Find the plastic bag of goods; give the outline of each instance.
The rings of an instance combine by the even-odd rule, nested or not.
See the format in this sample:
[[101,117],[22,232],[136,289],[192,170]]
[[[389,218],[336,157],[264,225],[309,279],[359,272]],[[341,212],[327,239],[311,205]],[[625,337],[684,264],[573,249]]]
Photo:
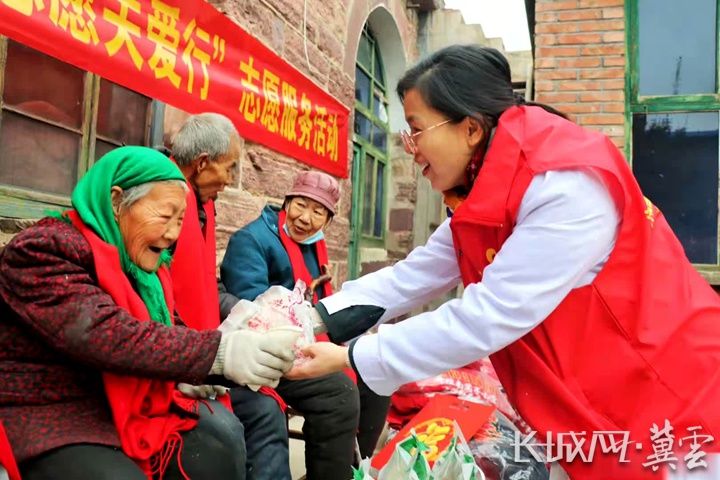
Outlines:
[[315,341],[312,322],[309,311],[312,307],[304,298],[306,286],[302,280],[298,280],[293,290],[291,291],[281,286],[273,286],[257,297],[254,301],[240,300],[232,309],[226,320],[220,325],[219,330],[225,333],[241,328],[262,332],[280,329],[293,331],[300,328],[301,334],[294,343],[294,351],[296,356],[295,365],[301,364],[308,359],[301,353],[301,349]]
[[468,443],[469,448],[477,464],[483,472],[487,480],[549,480],[549,472],[546,466],[542,452],[531,446],[523,446],[522,441],[524,434],[503,414],[496,410],[482,428],[473,437]]

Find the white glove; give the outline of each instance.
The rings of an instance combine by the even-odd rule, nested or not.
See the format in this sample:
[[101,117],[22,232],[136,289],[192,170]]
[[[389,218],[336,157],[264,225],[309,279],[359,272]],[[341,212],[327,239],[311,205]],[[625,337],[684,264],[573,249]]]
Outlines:
[[225,395],[229,392],[229,388],[219,385],[201,385],[197,386],[184,383],[178,383],[177,388],[180,392],[189,397],[195,399],[214,399],[217,397]]
[[295,356],[292,348],[298,337],[302,334],[302,330],[296,327],[284,327],[263,333],[247,330],[237,330],[223,335],[211,373],[215,374],[220,373],[233,382],[244,385],[253,386],[276,386],[282,376],[292,368]]

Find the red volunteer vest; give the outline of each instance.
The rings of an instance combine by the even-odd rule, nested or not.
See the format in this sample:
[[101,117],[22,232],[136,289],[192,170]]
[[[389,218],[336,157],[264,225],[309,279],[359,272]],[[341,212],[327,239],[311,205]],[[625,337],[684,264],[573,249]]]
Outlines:
[[[622,153],[603,135],[589,131],[537,107],[511,107],[501,116],[496,133],[470,194],[451,219],[451,229],[464,285],[481,281],[483,271],[512,233],[521,201],[533,175],[551,170],[589,168],[601,175],[621,213],[622,221],[614,248],[606,265],[590,285],[572,290],[557,308],[534,330],[490,357],[513,405],[538,434],[536,441],[544,442],[549,431],[555,441],[558,433],[587,432],[583,452],[589,455],[592,432],[627,431],[633,443],[627,448],[629,463],[619,463],[619,454],[602,454],[596,444],[592,465],[578,459],[561,464],[573,479],[594,480],[662,478],[642,463],[652,461],[653,449],[650,430],[654,423],[662,427],[667,418],[674,429],[676,449],[681,438],[689,436],[688,427],[701,426],[700,434],[715,436],[715,442],[701,445],[702,452],[719,451],[720,440],[720,299],[688,261],[683,249],[662,214],[643,195]],[[676,459],[680,465],[689,446],[687,439]],[[547,255],[563,255],[562,250]]]

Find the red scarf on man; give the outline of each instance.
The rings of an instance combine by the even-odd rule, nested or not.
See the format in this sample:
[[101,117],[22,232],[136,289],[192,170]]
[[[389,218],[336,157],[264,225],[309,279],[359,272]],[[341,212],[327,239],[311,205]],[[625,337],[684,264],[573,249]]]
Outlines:
[[217,329],[220,323],[218,290],[216,276],[215,205],[211,199],[202,205],[207,219],[203,229],[200,225],[196,195],[188,182],[189,190],[186,197],[186,210],[180,234],[177,241],[170,269],[172,277],[174,297],[176,302],[175,307],[181,319],[188,327],[199,330]]
[[[181,448],[182,440],[180,433],[194,428],[197,423],[198,402],[186,397],[176,390],[175,382],[149,379],[126,375],[103,373],[103,377],[106,393],[123,451],[139,465],[149,478],[162,476],[173,453]],[[135,318],[141,321],[150,321],[150,316],[144,303],[122,270],[117,249],[99,238],[92,230],[85,225],[75,211],[68,211],[66,215],[87,240],[91,247],[99,286],[110,295],[116,304],[126,310]],[[161,267],[157,273],[162,285],[168,310],[173,313],[173,301],[170,274],[167,268]],[[179,409],[189,413],[186,417],[171,411]]]
[[[294,281],[301,280],[309,287],[313,279],[306,265],[305,260],[298,244],[285,232],[286,214],[285,210],[281,210],[278,215],[278,229],[281,241],[289,257],[293,273]],[[319,266],[329,265],[328,255],[326,242],[323,238],[315,243]],[[330,281],[321,285],[324,290],[324,297],[330,296],[333,292]],[[356,375],[352,369],[345,369],[345,373],[356,383]],[[316,341],[329,341],[327,334],[321,334],[316,336]],[[313,304],[317,303],[319,300],[316,290],[313,295]]]

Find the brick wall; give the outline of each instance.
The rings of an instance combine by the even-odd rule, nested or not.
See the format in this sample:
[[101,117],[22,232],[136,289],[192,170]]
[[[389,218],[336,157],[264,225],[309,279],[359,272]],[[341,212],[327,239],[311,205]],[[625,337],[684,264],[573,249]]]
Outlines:
[[535,53],[535,97],[537,101],[550,104],[569,114],[578,124],[599,129],[611,138],[618,147],[622,148],[624,144],[625,35],[624,0],[536,0]]
[[[417,21],[413,11],[405,8],[406,0],[372,0],[365,2],[349,0],[308,0],[306,24],[307,40],[307,59],[303,37],[303,0],[209,0],[215,7],[311,79],[321,88],[333,95],[352,111],[354,104],[354,64],[360,32],[372,11],[378,7],[384,8],[394,19],[404,48],[412,50],[405,55],[414,55],[417,32]],[[309,168],[305,164],[256,143],[246,142],[241,161],[237,184],[223,192],[217,202],[217,224],[218,262],[222,259],[230,234],[257,217],[266,202],[281,203],[296,173]],[[352,186],[350,179],[345,179],[341,182],[341,199],[337,213],[326,233],[330,260],[334,270],[334,283],[338,284],[347,278],[350,229]],[[397,168],[398,164],[393,161],[388,200],[388,213],[391,219],[398,216],[393,213],[397,204],[402,208],[408,208],[407,196],[414,198],[414,185],[408,185],[408,180]],[[393,223],[388,232],[387,264],[394,259],[403,257],[410,251],[412,227]],[[165,117],[166,136],[170,136],[186,115],[168,107]]]

